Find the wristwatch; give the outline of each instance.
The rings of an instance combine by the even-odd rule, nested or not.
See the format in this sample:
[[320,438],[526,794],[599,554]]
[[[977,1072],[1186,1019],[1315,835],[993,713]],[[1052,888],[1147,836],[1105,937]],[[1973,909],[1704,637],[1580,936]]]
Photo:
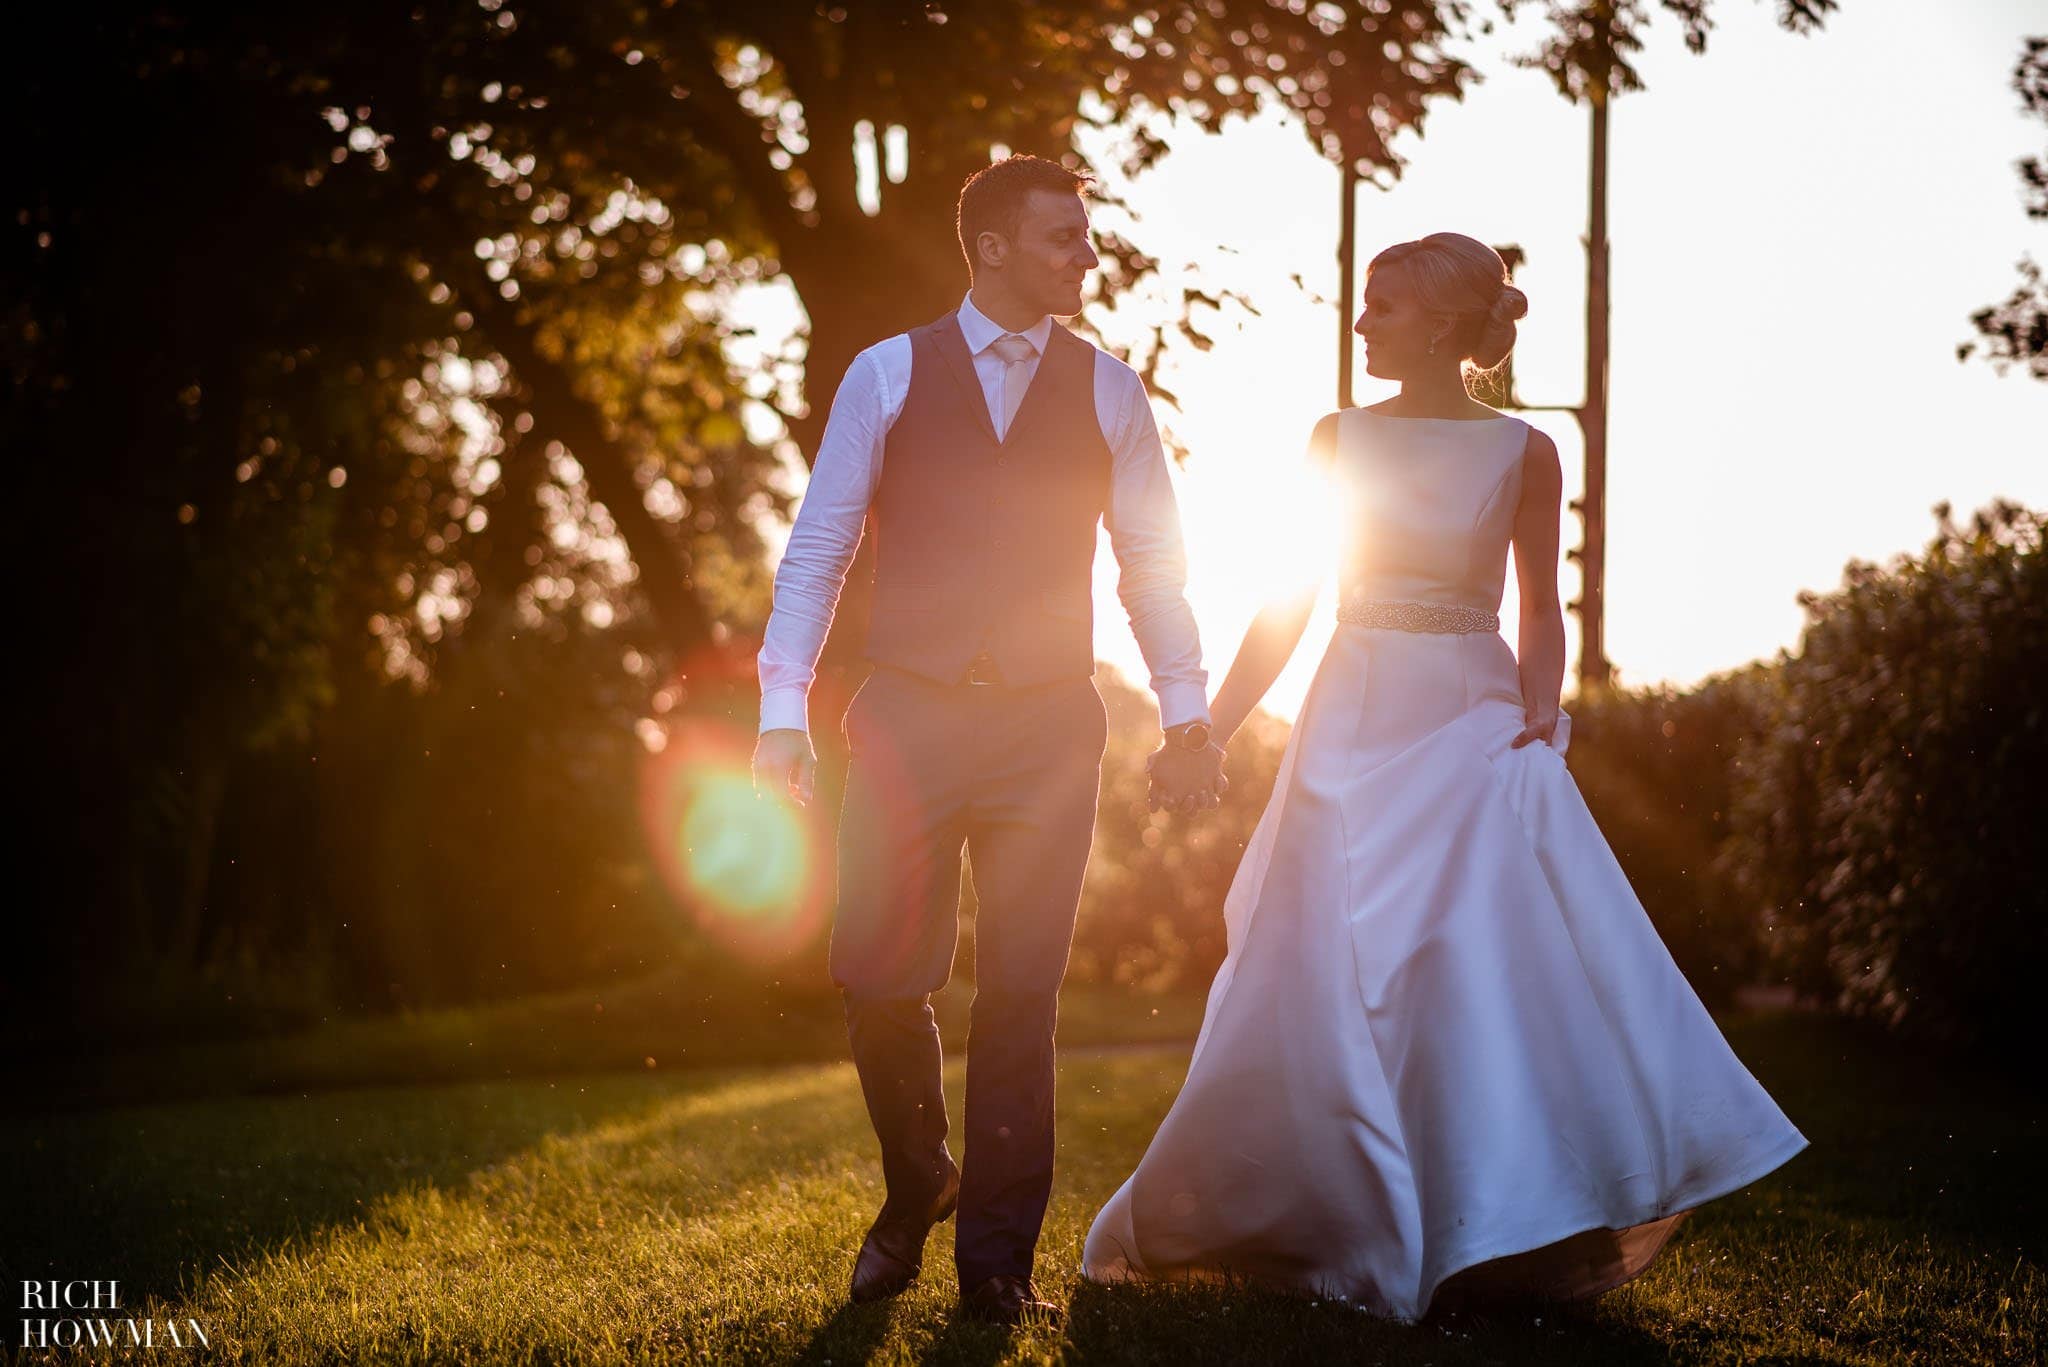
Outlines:
[[1207,723],[1195,721],[1167,729],[1164,734],[1171,743],[1179,748],[1198,753],[1209,748],[1212,727]]

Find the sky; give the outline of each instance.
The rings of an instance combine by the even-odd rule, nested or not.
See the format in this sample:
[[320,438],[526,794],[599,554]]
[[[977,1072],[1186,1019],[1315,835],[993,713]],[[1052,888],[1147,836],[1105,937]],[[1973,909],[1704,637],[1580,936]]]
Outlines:
[[[1616,101],[1611,114],[1610,211],[1612,321],[1607,637],[1620,683],[1684,685],[1796,644],[1803,620],[1798,591],[1834,588],[1850,558],[1883,560],[1926,543],[1943,499],[1963,514],[1998,495],[2048,508],[2048,384],[1954,356],[1974,310],[2008,296],[2023,252],[2048,260],[2048,227],[2024,217],[2014,161],[2040,152],[2048,129],[2022,115],[2009,79],[2025,33],[2048,31],[2048,5],[1987,0],[1932,7],[1898,0],[1847,0],[1819,34],[1803,38],[1777,28],[1769,4],[1722,0],[1707,54],[1685,52],[1677,23],[1661,17],[1638,64],[1648,89]],[[1307,433],[1336,402],[1338,173],[1288,120],[1272,114],[1213,135],[1175,126],[1169,155],[1128,187],[1134,240],[1164,261],[1161,284],[1225,284],[1247,291],[1259,311],[1207,315],[1213,349],[1174,351],[1160,378],[1182,401],[1158,412],[1189,453],[1175,474],[1212,694],[1263,596],[1326,546],[1299,472]],[[1487,77],[1460,103],[1434,107],[1395,187],[1359,189],[1359,265],[1384,245],[1445,229],[1525,250],[1517,281],[1532,300],[1516,353],[1519,392],[1531,404],[1575,404],[1582,393],[1587,113],[1562,101],[1542,74],[1508,67],[1501,54],[1533,47],[1541,22],[1537,8],[1466,55]],[[1135,680],[1146,675],[1114,593],[1116,568],[1106,542],[1097,564],[1097,652]],[[1291,718],[1330,630],[1335,594],[1327,584],[1315,623],[1266,705]],[[1526,415],[1558,441],[1570,499],[1581,484],[1583,442],[1569,412]],[[1112,343],[1133,339],[1128,319],[1100,310],[1092,318]],[[1395,391],[1358,367],[1355,400],[1373,404]],[[1502,631],[1515,640],[1515,589],[1510,572]],[[1560,559],[1561,598],[1576,596],[1577,567]],[[1561,548],[1578,544],[1578,518],[1563,512]],[[1569,661],[1578,655],[1576,619],[1567,622]]]

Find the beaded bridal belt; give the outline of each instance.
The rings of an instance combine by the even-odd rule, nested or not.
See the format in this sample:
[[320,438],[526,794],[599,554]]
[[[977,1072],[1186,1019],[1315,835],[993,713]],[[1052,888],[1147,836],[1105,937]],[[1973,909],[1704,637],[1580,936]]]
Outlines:
[[1498,614],[1484,611],[1462,604],[1360,599],[1341,606],[1337,614],[1339,623],[1429,633],[1498,632],[1500,625]]

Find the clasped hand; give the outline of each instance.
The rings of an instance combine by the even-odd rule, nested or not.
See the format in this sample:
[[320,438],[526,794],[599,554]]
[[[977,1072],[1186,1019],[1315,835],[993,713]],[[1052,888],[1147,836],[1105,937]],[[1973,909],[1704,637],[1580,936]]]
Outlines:
[[1213,741],[1201,751],[1191,751],[1175,745],[1163,745],[1148,757],[1146,764],[1149,777],[1148,810],[1155,811],[1165,810],[1187,814],[1216,807],[1230,783],[1223,772],[1224,749]]

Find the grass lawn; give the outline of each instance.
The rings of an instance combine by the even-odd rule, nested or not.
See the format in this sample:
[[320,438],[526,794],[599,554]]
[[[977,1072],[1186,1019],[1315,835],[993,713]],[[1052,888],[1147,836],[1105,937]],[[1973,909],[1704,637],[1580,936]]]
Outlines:
[[[1301,1298],[1211,1288],[1105,1289],[1078,1284],[1075,1268],[1087,1221],[1135,1161],[1183,1076],[1186,1044],[1068,1052],[1061,1071],[1059,1180],[1040,1253],[1040,1289],[1068,1308],[1064,1324],[1008,1334],[954,1317],[949,1223],[934,1233],[922,1283],[897,1303],[849,1308],[841,1295],[852,1252],[879,1199],[879,1173],[854,1077],[846,1064],[598,1073],[191,1100],[19,1117],[0,1139],[10,1190],[0,1248],[10,1289],[23,1277],[118,1278],[124,1315],[197,1320],[213,1344],[206,1361],[1118,1362],[1607,1363],[2028,1363],[2043,1358],[2044,1100],[1825,1020],[1786,1016],[1730,1019],[1728,1037],[1814,1145],[1765,1181],[1695,1214],[1648,1274],[1592,1303],[1461,1314],[1404,1327]],[[947,1074],[956,1109],[961,1078],[957,1060]]]
[[[663,1070],[776,1065],[844,1058],[846,1041],[841,999],[819,972],[802,988],[750,982],[729,967],[685,963],[638,979],[478,1005],[332,1019],[293,1033],[193,1040],[169,1025],[139,1028],[125,1046],[81,1046],[60,1033],[19,1041],[20,1092],[50,1109],[312,1091],[391,1084],[438,1083],[658,1067]],[[1166,1043],[1193,1038],[1202,1019],[1200,994],[1140,995],[1101,985],[1077,985],[1061,992],[1060,1038],[1064,1044]],[[933,1001],[945,1039],[964,1041],[973,994],[971,977],[958,972]]]

